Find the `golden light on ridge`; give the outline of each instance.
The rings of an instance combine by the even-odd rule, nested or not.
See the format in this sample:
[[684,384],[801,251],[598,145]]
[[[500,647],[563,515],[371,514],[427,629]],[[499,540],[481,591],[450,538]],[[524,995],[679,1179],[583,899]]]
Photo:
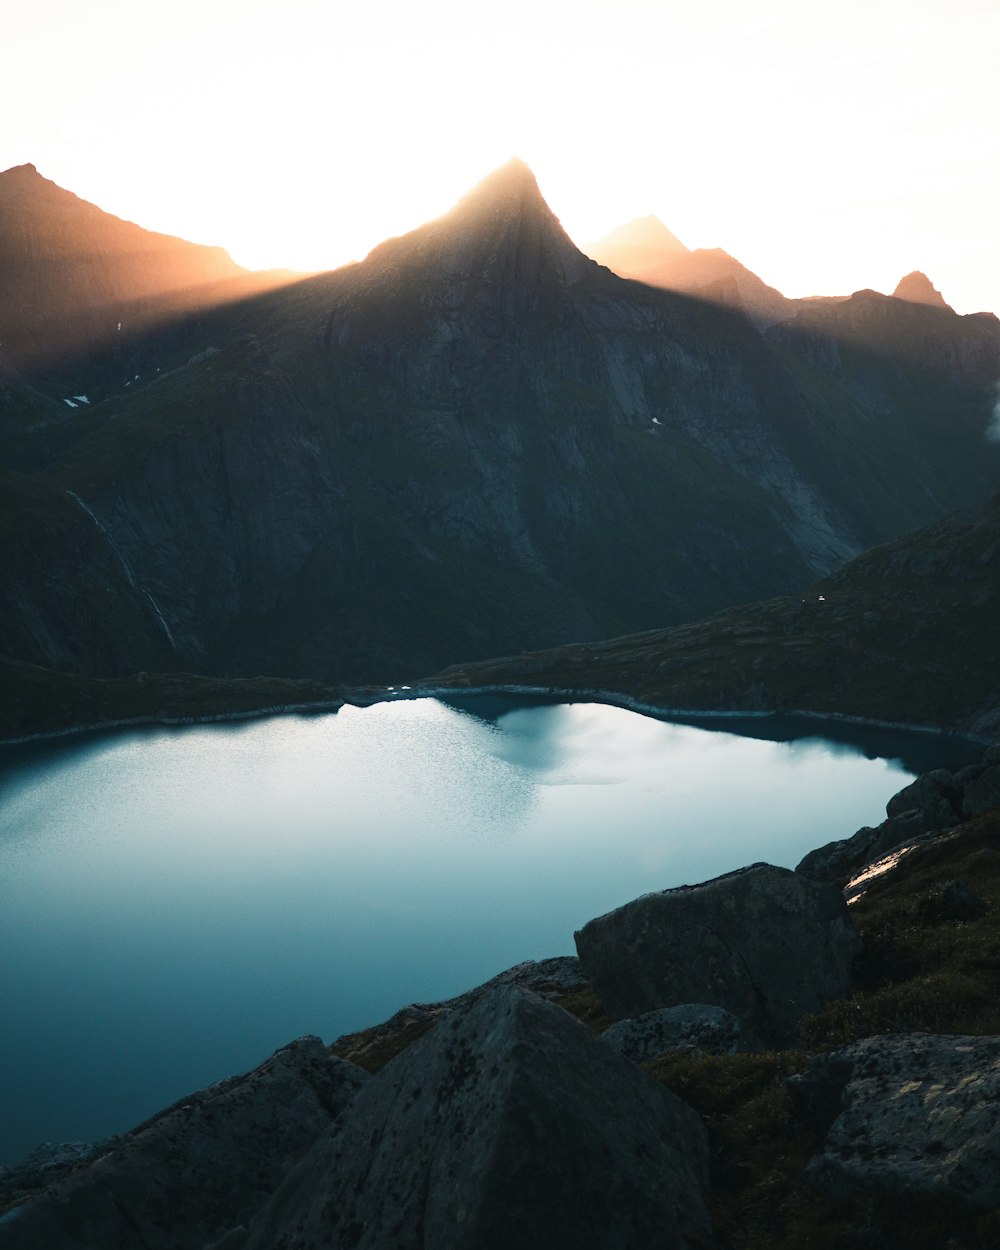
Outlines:
[[84,12],[65,0],[44,0],[15,19],[9,34],[11,72],[0,87],[6,115],[20,119],[0,144],[0,167],[32,160],[42,173],[111,211],[155,229],[226,246],[243,265],[325,269],[364,255],[373,245],[446,210],[477,180],[516,152],[531,165],[550,204],[579,244],[652,212],[692,246],[722,246],[787,295],[889,288],[914,267],[928,271],[959,311],[1000,304],[1000,260],[994,259],[995,222],[1000,218],[1000,107],[991,64],[1000,33],[1000,12],[979,0],[957,0],[945,10],[925,0],[802,8],[785,0],[751,11],[734,0],[714,0],[694,11],[680,2],[516,0],[501,12],[443,0],[418,5],[379,0],[362,6],[304,0],[178,0],[169,10],[98,0]]

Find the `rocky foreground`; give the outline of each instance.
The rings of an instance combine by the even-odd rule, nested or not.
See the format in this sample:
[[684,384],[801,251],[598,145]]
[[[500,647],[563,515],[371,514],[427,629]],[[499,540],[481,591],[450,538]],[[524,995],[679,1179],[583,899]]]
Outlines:
[[316,1037],[294,1040],[253,1071],[192,1094],[127,1134],[95,1145],[46,1146],[0,1180],[0,1246],[5,1250],[309,1250],[322,1247],[546,1248],[739,1247],[996,1247],[1000,1230],[1000,749],[992,746],[978,766],[923,776],[890,801],[885,823],[809,854],[794,873],[760,863],[705,883],[645,896],[589,923],[576,935],[579,956],[521,965],[453,1001],[407,1007],[383,1024],[325,1047]]

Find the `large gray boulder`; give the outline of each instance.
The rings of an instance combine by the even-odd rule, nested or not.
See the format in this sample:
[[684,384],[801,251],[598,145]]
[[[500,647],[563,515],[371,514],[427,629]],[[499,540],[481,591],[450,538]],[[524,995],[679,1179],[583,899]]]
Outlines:
[[707,1054],[720,1055],[761,1051],[763,1047],[759,1040],[749,1033],[732,1013],[720,1007],[703,1004],[684,1004],[661,1009],[614,1023],[601,1034],[601,1039],[634,1062],[641,1063],[671,1051],[696,1050]]
[[576,956],[556,956],[537,961],[524,961],[496,975],[488,981],[449,999],[432,1003],[412,1003],[402,1008],[386,1021],[356,1033],[343,1035],[333,1042],[331,1049],[334,1053],[373,1072],[417,1040],[444,1018],[470,1005],[482,995],[501,985],[516,985],[549,999],[557,999],[571,991],[583,988],[587,983]]
[[57,1183],[0,1222],[0,1247],[6,1250],[200,1250],[235,1224],[248,1220],[275,1189],[283,1177],[370,1078],[363,1071],[328,1054],[319,1038],[306,1037],[287,1045],[253,1071],[199,1091],[114,1142],[109,1152]]
[[1000,1206],[1000,1037],[897,1035],[871,1037],[817,1061],[824,1072],[839,1072],[838,1114],[829,1130],[822,1151],[810,1161],[806,1175],[826,1195],[839,1201],[873,1189],[899,1194],[920,1193],[949,1197],[973,1209],[990,1210]]
[[615,1021],[681,1003],[699,1002],[724,1007],[767,1044],[782,1045],[792,1042],[800,1018],[850,991],[852,962],[862,943],[838,889],[772,865],[757,864],[695,886],[685,886],[642,897],[586,924],[575,936],[581,965],[609,1016]]
[[701,1193],[707,1182],[707,1135],[695,1112],[605,1045],[565,1011],[515,986],[500,986],[449,1017],[379,1073],[290,1175],[243,1238],[235,1233],[221,1245],[259,1250],[323,1250],[348,1246],[355,1250],[507,1250],[632,1250],[636,1247],[678,1248],[714,1244]]

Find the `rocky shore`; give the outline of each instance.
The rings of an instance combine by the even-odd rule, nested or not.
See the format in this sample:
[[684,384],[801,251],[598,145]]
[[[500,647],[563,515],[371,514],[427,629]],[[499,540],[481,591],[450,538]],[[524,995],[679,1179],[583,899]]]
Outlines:
[[325,1046],[315,1037],[293,1041],[253,1071],[194,1093],[121,1137],[92,1145],[48,1145],[0,1178],[0,1246],[5,1250],[278,1250],[317,1248],[643,1247],[991,1247],[1000,1235],[1000,749],[990,747],[978,766],[924,775],[888,802],[886,821],[807,855],[795,872],[759,863],[701,884],[646,895],[584,925],[576,935],[578,956],[522,964],[450,1002],[407,1006],[385,1023]]

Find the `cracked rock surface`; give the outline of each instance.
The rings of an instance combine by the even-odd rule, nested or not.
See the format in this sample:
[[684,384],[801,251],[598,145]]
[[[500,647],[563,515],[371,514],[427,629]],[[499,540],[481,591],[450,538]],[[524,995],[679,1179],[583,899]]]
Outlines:
[[1000,1038],[919,1034],[871,1037],[817,1061],[830,1067],[831,1058],[841,1068],[843,1084],[839,1112],[829,1131],[823,1149],[810,1163],[806,1175],[819,1190],[835,1200],[850,1198],[864,1190],[879,1189],[902,1194],[921,1193],[950,1197],[972,1208],[986,1211],[1000,1206]]
[[698,1116],[560,1008],[511,984],[497,988],[450,1016],[376,1076],[343,1116],[293,1171],[243,1239],[238,1233],[222,1244],[256,1250],[316,1250],[349,1246],[357,1250],[419,1250],[494,1250],[515,1245],[522,1250],[604,1250],[651,1246],[667,1250],[715,1244],[700,1192],[707,1183],[707,1134]]

